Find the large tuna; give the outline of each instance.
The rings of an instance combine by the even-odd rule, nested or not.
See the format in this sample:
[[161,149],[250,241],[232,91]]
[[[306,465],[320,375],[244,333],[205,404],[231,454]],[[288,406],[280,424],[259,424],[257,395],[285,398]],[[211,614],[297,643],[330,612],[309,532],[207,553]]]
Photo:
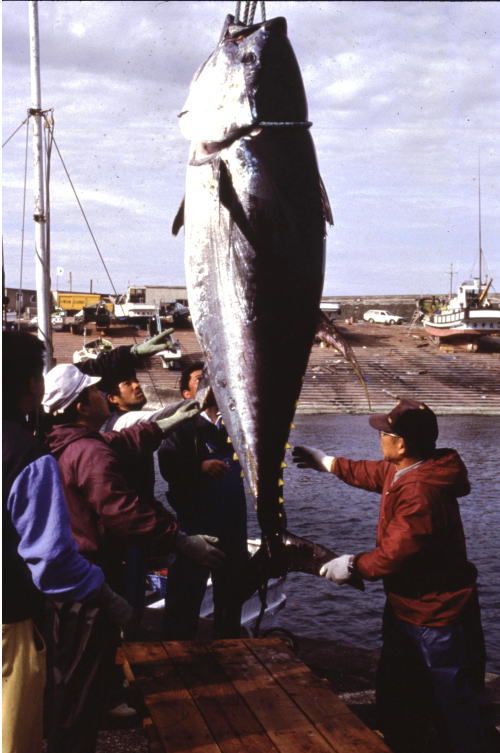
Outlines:
[[[228,15],[218,47],[196,73],[180,120],[182,133],[191,140],[183,216],[185,226],[186,270],[189,303],[194,327],[206,359],[209,380],[250,489],[255,497],[264,546],[256,560],[269,575],[295,568],[285,550],[298,549],[286,533],[282,499],[282,471],[285,448],[317,324],[323,282],[325,221],[332,218],[319,173],[309,127],[306,98],[299,67],[288,38],[285,18],[275,18],[249,27],[238,24]],[[304,555],[307,546],[301,542],[300,568],[313,573],[333,553],[311,549],[308,564]],[[174,223],[174,233],[182,225],[181,213]]]

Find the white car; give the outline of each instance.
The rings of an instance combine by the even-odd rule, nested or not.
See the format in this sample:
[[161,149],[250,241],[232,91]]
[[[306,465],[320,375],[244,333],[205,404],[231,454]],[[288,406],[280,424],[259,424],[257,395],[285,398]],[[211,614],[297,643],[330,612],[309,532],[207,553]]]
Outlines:
[[363,319],[371,323],[396,324],[400,325],[403,321],[403,318],[397,315],[391,313],[385,310],[367,310],[363,315]]

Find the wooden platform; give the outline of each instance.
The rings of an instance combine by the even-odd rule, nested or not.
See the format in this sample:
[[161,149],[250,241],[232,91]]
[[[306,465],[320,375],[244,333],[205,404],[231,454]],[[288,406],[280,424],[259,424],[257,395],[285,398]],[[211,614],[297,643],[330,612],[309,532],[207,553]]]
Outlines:
[[127,675],[137,683],[150,717],[145,722],[152,753],[391,753],[380,737],[364,725],[333,692],[327,682],[313,674],[293,653],[281,638],[222,640],[205,643],[176,642],[128,643],[121,648]]

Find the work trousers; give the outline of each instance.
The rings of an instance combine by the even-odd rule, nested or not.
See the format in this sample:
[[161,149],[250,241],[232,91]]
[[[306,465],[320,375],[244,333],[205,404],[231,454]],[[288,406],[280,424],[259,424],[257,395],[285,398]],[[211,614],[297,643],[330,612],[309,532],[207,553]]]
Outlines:
[[477,600],[474,596],[459,621],[445,627],[417,626],[396,618],[389,604],[385,608],[383,626],[383,643],[376,684],[378,724],[388,744],[395,753],[483,753],[485,742],[480,716],[480,699],[484,686],[484,642]]
[[30,618],[19,622],[2,625],[2,749],[3,753],[37,753],[41,752],[43,733],[43,697],[46,675],[46,653],[44,641]]
[[47,607],[45,632],[48,652],[48,673],[46,699],[46,734],[48,741],[47,753],[91,753],[95,750],[100,719],[106,708],[106,702],[115,669],[115,657],[119,636],[116,628],[95,604],[78,602],[68,603],[50,602]]
[[[178,555],[168,573],[164,620],[164,637],[168,640],[192,640],[196,638],[200,610],[210,574],[209,570],[187,558]],[[241,604],[229,598],[228,593],[236,574],[246,560],[246,555],[231,557],[221,566],[212,572],[214,612],[214,633],[216,638],[236,638],[240,636]]]

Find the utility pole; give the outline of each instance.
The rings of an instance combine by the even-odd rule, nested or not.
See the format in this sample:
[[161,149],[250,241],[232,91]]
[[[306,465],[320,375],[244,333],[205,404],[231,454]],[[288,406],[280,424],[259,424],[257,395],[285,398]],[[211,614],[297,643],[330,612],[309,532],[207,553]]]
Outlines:
[[34,197],[35,244],[38,336],[43,342],[46,348],[45,359],[45,371],[49,370],[53,363],[53,353],[50,311],[50,260],[47,252],[44,180],[41,87],[38,12],[38,0],[29,0],[30,57],[31,83],[31,107],[29,111],[33,126]]
[[448,274],[449,274],[450,280],[450,297],[452,296],[453,292],[453,278],[454,274],[453,269],[453,263],[451,263],[450,266],[450,270]]

